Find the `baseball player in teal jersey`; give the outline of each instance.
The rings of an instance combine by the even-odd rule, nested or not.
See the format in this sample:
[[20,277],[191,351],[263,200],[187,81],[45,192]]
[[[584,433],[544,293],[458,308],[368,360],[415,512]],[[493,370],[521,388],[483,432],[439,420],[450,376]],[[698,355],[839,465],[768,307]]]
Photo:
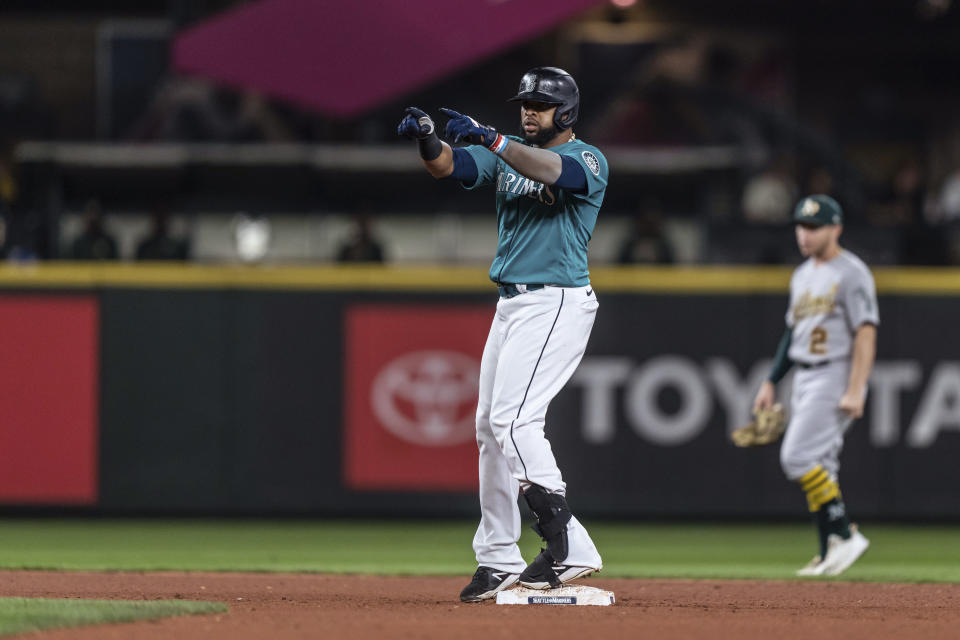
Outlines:
[[781,465],[788,479],[798,482],[806,495],[809,511],[814,515],[819,535],[819,554],[797,574],[805,576],[836,575],[846,570],[869,547],[869,542],[848,519],[838,480],[839,460],[844,435],[853,420],[863,415],[869,374],[873,364],[879,315],[873,278],[863,261],[839,246],[843,215],[840,205],[827,195],[810,195],[798,204],[794,213],[798,246],[807,260],[794,271],[790,286],[790,306],[786,316],[787,330],[779,346],[769,379],[763,383],[755,399],[754,408],[768,408],[774,403],[775,385],[794,364],[800,367],[794,378],[791,400],[791,415],[781,448]]
[[[550,589],[603,568],[600,555],[583,525],[572,514],[566,500],[566,487],[544,431],[548,405],[573,374],[584,353],[599,303],[588,278],[587,249],[608,182],[608,164],[598,149],[576,138],[572,129],[579,112],[579,92],[573,78],[560,68],[538,67],[523,76],[518,94],[511,99],[520,102],[521,136],[505,136],[453,110],[442,109],[449,118],[445,136],[453,143],[464,141],[472,145],[455,149],[437,138],[432,119],[420,109],[408,108],[397,132],[417,140],[424,165],[435,178],[457,178],[467,190],[489,185],[494,186],[498,227],[498,246],[489,277],[498,287],[500,297],[482,357],[476,426],[479,457],[481,519],[472,544],[479,567],[459,597],[466,602],[483,601],[517,582],[534,589]],[[528,565],[517,546],[521,530],[518,496],[522,494],[537,520],[534,529],[544,540],[546,548]]]

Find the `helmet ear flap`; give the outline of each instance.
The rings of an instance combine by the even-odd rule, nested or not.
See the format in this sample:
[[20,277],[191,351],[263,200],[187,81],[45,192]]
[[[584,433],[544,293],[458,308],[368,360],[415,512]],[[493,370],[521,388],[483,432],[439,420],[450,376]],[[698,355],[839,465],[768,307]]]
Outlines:
[[575,104],[568,106],[559,105],[554,115],[554,126],[559,130],[568,129],[575,123],[578,117],[579,105]]

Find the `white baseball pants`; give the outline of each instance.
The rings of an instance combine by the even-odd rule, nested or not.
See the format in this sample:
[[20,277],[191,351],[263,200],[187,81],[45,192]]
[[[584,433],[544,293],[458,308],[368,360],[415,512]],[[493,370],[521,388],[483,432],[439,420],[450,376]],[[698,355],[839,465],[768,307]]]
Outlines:
[[[545,420],[549,403],[569,380],[584,354],[599,304],[591,286],[574,288],[549,287],[508,298],[500,298],[482,358],[476,427],[479,452],[479,472],[481,520],[472,543],[478,564],[518,574],[527,566],[517,544],[522,530],[518,501],[520,489],[534,483],[551,492],[565,494],[565,485],[545,433]],[[574,516],[568,524],[569,555],[562,563],[569,565],[602,568],[601,558],[585,529]]]

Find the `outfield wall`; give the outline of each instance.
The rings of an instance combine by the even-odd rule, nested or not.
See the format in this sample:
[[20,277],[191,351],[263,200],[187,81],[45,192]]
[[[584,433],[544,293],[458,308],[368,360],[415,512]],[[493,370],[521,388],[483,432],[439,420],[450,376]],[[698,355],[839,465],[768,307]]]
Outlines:
[[[0,505],[73,506],[105,512],[141,512],[473,515],[477,509],[473,426],[479,358],[497,298],[482,269],[275,268],[63,265],[0,268],[0,401]],[[596,516],[777,516],[797,513],[804,503],[799,491],[782,478],[776,448],[744,451],[727,444],[727,431],[742,423],[782,331],[789,269],[595,269],[593,280],[601,305],[587,355],[574,378],[549,409],[547,429],[576,510]],[[866,416],[852,427],[842,459],[841,483],[856,517],[960,518],[956,461],[960,456],[960,350],[955,336],[960,314],[960,270],[876,270],[883,324]]]

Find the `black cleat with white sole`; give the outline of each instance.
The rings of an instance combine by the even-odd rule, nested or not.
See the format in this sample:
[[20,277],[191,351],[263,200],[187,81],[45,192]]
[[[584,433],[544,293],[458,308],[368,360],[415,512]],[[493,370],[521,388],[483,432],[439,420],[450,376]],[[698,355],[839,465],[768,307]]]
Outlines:
[[481,565],[476,571],[471,581],[461,592],[460,599],[464,602],[478,602],[495,597],[497,593],[511,586],[518,581],[518,574],[501,571]]
[[519,581],[521,585],[528,588],[542,590],[559,587],[563,584],[588,575],[597,569],[588,567],[565,565],[555,561],[548,550],[543,550],[526,569],[519,575]]

